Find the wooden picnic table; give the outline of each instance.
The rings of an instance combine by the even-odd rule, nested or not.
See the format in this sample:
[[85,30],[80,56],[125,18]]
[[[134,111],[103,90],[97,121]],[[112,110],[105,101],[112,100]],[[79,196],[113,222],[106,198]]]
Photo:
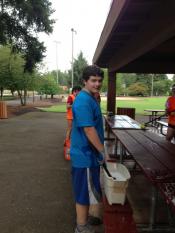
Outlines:
[[[151,125],[154,126],[156,125],[156,121],[155,118],[156,120],[159,115],[157,114],[164,113],[165,113],[165,110],[161,109],[145,109],[144,111],[149,113],[149,120]],[[161,119],[161,116],[160,117]]]
[[106,122],[110,127],[112,129],[141,129],[141,124],[136,121],[133,119],[126,115],[117,115],[111,116],[109,117],[105,115],[104,117]]
[[111,117],[104,115],[105,123],[106,121],[107,136],[109,139],[110,135],[110,131],[113,129],[117,129],[121,130],[119,129],[131,130],[135,129],[136,130],[140,130],[141,128],[141,124],[136,121],[128,116],[126,115],[119,115],[109,116]]
[[152,201],[152,205],[150,217],[150,224],[153,225],[154,223],[155,215],[156,211],[155,206],[155,193],[159,190],[166,202],[172,209],[175,213],[175,145],[167,141],[163,138],[149,131],[145,130],[119,130],[113,129],[112,131],[115,136],[120,142],[125,149],[132,155],[134,159],[141,169],[143,173],[152,184],[154,189]]

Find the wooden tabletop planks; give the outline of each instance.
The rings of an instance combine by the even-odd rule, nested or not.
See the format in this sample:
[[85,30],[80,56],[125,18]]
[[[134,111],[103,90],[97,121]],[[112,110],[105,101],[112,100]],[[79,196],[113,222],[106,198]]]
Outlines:
[[170,204],[175,212],[175,153],[175,145],[156,135],[152,133],[146,131],[130,130],[117,130],[112,130],[114,134],[122,144],[128,151],[133,157],[144,173],[153,184],[158,188],[165,198],[167,203]]
[[139,123],[128,116],[124,115],[113,115],[115,116],[107,117],[109,116],[104,116],[105,120],[112,130],[113,129],[141,129],[141,125]]
[[[135,140],[149,151],[151,156],[153,156],[158,160],[165,166],[170,170],[175,173],[175,156],[171,156],[173,155],[171,154],[175,152],[175,145],[173,145],[171,149],[172,149],[171,153],[164,147],[160,145],[163,145],[163,141],[159,144],[156,140],[152,140],[151,136],[145,136],[150,134],[149,133],[148,131],[147,134],[145,134],[141,131],[128,131],[128,135],[129,133]],[[155,134],[154,139],[156,139],[156,136],[159,138],[160,137]],[[164,142],[167,144],[165,140],[164,138]],[[171,143],[167,143],[170,145],[171,145]]]
[[169,155],[172,155],[175,159],[175,148],[174,144],[170,143],[171,142],[166,141],[164,137],[160,137],[155,134],[155,133],[147,131],[142,132],[149,138],[153,141],[157,143],[162,147],[168,151],[169,153]]
[[[152,182],[154,182],[156,178],[153,171],[159,171],[162,173],[167,173],[170,171],[158,160],[154,156],[150,156],[150,151],[144,146],[140,143],[133,137],[127,132],[131,132],[128,130],[112,130],[118,139],[133,157],[144,172]],[[138,130],[134,131],[135,132]]]

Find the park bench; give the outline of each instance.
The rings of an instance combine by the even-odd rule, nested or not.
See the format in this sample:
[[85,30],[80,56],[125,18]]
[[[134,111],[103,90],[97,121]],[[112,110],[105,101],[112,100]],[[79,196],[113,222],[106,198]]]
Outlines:
[[164,133],[164,128],[167,128],[168,127],[168,123],[163,121],[156,121],[157,127],[160,131],[161,134],[165,136],[167,135]]
[[160,113],[165,113],[165,111],[166,110],[154,109],[145,109],[144,111],[148,113],[150,114],[148,114],[144,115],[149,117],[149,121],[145,123],[145,125],[149,125],[153,127],[156,127],[157,125],[157,121],[163,119],[165,116],[165,114],[163,115]]

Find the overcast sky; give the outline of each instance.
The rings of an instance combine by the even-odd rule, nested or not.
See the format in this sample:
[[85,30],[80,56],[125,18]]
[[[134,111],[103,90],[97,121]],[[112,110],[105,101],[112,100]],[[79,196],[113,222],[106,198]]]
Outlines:
[[45,69],[43,70],[51,70],[56,69],[56,45],[53,41],[58,41],[60,42],[57,47],[58,63],[58,69],[63,71],[71,68],[72,46],[72,35],[71,28],[74,28],[77,32],[77,34],[74,34],[74,58],[77,58],[77,55],[82,51],[84,56],[87,60],[90,65],[96,48],[104,25],[110,8],[111,0],[49,0],[52,2],[55,12],[53,16],[57,21],[54,26],[54,30],[52,35],[48,36],[44,35],[40,35],[40,40],[45,42],[45,46],[47,47],[46,58],[44,59]]

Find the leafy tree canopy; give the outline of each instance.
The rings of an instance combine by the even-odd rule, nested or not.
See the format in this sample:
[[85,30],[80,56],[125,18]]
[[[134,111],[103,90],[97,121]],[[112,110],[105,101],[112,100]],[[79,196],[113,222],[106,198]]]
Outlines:
[[[76,58],[73,64],[74,68],[74,86],[78,86],[76,85],[81,86],[83,84],[82,81],[82,75],[84,68],[88,65],[87,61],[84,57],[82,51],[81,51],[78,56],[77,59]],[[69,72],[70,78],[71,76],[71,69]],[[71,81],[71,78],[68,80]],[[70,84],[72,83],[70,82],[69,82]]]
[[36,34],[40,32],[44,32],[48,34],[52,32],[52,28],[53,26],[54,20],[49,18],[53,14],[53,10],[51,7],[51,3],[47,0],[18,0],[14,1],[10,0],[0,0],[0,44],[4,45],[8,44],[12,44],[12,52],[17,51],[22,53],[24,57],[25,61],[24,71],[27,71],[31,72],[35,66],[35,64],[41,61],[44,55],[45,49],[43,42],[40,42]]
[[148,94],[148,88],[144,83],[140,83],[139,82],[135,83],[131,85],[130,86],[128,89],[128,94],[132,96],[147,96]]
[[60,89],[55,80],[52,74],[50,73],[48,73],[40,77],[39,81],[38,79],[38,84],[37,91],[41,94],[51,95],[52,99],[54,95],[59,93],[60,91]]

